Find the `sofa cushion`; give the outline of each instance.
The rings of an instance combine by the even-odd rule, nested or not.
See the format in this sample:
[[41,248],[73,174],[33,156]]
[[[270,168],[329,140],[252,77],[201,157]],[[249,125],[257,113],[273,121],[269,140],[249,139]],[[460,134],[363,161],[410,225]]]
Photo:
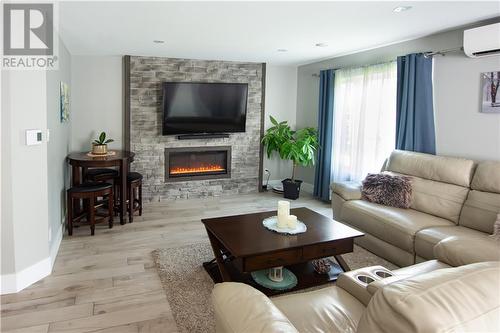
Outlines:
[[386,166],[386,170],[436,181],[458,185],[464,187],[469,187],[471,181],[474,168],[474,161],[461,158],[447,157],[399,150],[395,150],[391,154]]
[[[411,177],[412,189],[412,198],[410,208],[426,213],[447,219],[457,224],[459,220],[461,209],[467,197],[469,190],[468,188],[452,184],[435,181],[413,176]],[[398,173],[390,172],[392,174],[398,175]]]
[[485,192],[489,192],[500,193],[500,161],[485,161],[479,163],[474,174],[471,186],[472,189],[481,191]]
[[500,213],[500,194],[498,193],[484,192],[476,190],[470,191],[462,209],[459,221],[459,225],[491,234],[493,233],[493,226],[497,218],[497,214]]
[[452,266],[460,266],[478,262],[495,261],[500,261],[500,242],[487,237],[483,239],[472,237],[466,238],[465,237],[453,237],[449,237],[439,242],[434,248],[434,256],[440,261]]
[[416,234],[415,241],[415,252],[417,255],[426,259],[434,259],[434,254],[433,252],[434,246],[442,240],[451,236],[468,237],[475,237],[481,239],[486,239],[489,235],[485,233],[477,231],[472,229],[459,226],[446,226],[442,227],[431,227],[420,231]]
[[500,264],[495,262],[473,264],[465,266],[441,269],[394,283],[387,286],[373,296],[357,327],[359,333],[404,332],[496,332],[500,331],[500,293],[498,293],[498,282],[500,278]]
[[410,253],[414,253],[414,238],[416,233],[420,230],[434,226],[453,226],[454,224],[447,220],[411,209],[404,209],[384,206],[377,204],[361,200],[355,200],[344,203],[341,213],[341,221],[344,221],[353,226],[385,241]]
[[362,303],[343,289],[334,286],[308,292],[287,295],[273,298],[272,301],[275,305],[288,319],[299,332],[308,332],[355,333],[360,319],[365,307]]
[[212,302],[214,309],[216,325],[216,331],[223,333],[243,333],[266,332],[299,333],[282,312],[273,304],[271,300],[258,290],[246,284],[230,282],[215,284],[212,294]]
[[330,185],[330,186],[333,192],[334,193],[339,195],[345,200],[356,200],[361,199],[361,184],[358,182],[335,182]]

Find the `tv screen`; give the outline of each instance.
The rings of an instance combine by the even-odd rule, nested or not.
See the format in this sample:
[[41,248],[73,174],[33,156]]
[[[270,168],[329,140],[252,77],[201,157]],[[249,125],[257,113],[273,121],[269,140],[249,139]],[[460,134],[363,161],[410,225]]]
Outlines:
[[163,135],[178,134],[213,133],[241,132],[245,131],[248,85],[237,83],[202,83],[180,82],[163,82]]

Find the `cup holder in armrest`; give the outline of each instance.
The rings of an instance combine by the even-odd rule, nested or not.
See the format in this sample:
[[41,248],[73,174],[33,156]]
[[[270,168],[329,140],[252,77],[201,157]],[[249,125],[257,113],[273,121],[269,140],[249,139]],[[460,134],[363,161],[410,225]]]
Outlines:
[[373,279],[373,278],[366,275],[359,275],[355,277],[357,278],[357,279],[363,283],[368,284],[376,280]]
[[379,277],[381,278],[385,278],[393,276],[393,274],[389,272],[381,270],[377,270],[376,272],[375,270],[375,274]]

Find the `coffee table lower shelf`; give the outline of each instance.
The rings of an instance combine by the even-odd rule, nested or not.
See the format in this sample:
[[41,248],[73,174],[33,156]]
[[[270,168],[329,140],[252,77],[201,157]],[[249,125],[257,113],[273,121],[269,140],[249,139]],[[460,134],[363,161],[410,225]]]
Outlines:
[[[319,274],[315,271],[311,262],[307,262],[288,266],[284,266],[297,276],[298,284],[293,288],[285,291],[279,290],[272,290],[259,285],[254,281],[249,273],[242,273],[230,262],[225,262],[226,269],[230,275],[232,282],[240,282],[251,285],[268,296],[276,295],[321,285],[337,280],[339,274],[343,272],[341,266],[330,259],[331,269],[328,274]],[[213,261],[203,263],[203,267],[215,283],[223,282],[217,263]]]

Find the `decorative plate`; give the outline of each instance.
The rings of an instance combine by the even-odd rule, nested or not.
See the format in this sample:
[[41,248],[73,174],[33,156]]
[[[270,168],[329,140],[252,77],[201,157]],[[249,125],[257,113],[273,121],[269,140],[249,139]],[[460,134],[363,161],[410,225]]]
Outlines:
[[272,231],[274,231],[281,234],[287,234],[292,235],[297,234],[304,233],[307,229],[306,225],[302,222],[298,220],[297,223],[297,228],[293,229],[287,228],[282,228],[278,227],[277,223],[278,221],[277,216],[272,216],[263,220],[262,223],[266,228]]
[[88,152],[86,155],[90,157],[103,157],[112,156],[116,155],[116,151],[109,150],[106,154],[93,154],[92,152]]
[[272,281],[268,276],[268,269],[251,272],[251,276],[256,283],[266,288],[273,290],[288,290],[296,286],[298,281],[296,276],[289,270],[283,267],[283,280],[279,282]]

